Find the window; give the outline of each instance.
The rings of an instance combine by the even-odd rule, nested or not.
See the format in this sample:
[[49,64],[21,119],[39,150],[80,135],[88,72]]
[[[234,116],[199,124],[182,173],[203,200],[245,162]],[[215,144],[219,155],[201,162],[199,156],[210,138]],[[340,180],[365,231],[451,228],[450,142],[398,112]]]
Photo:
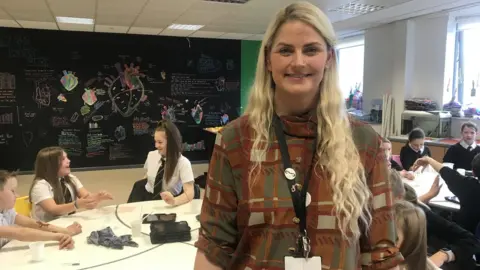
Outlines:
[[352,41],[341,43],[340,44],[337,49],[339,73],[340,87],[343,93],[344,98],[348,98],[351,92],[355,92],[355,90],[360,90],[361,93],[363,89],[364,61],[364,42],[363,37]]
[[454,74],[454,85],[458,92],[458,101],[464,105],[472,105],[476,106],[480,105],[480,54],[477,49],[480,48],[480,18],[470,18],[468,19],[460,20],[457,27],[456,44],[456,52]]

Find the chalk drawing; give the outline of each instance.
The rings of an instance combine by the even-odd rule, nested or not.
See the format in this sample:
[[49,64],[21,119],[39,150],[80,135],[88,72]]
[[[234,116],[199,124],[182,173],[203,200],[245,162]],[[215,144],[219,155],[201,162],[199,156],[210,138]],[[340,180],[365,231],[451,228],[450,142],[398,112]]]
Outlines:
[[85,104],[92,106],[97,100],[97,98],[95,94],[95,90],[94,89],[90,89],[86,88],[84,94],[83,92],[82,98]]
[[122,126],[117,126],[114,132],[114,135],[118,142],[119,141],[125,140],[126,136],[126,132],[124,127]]
[[68,91],[72,91],[78,84],[78,79],[72,71],[69,71],[63,70],[63,75],[60,81],[64,88]]
[[73,124],[74,123],[78,120],[79,116],[78,112],[74,112],[71,117],[70,120]]
[[14,118],[13,113],[3,113],[5,114],[0,114],[0,124],[3,125],[8,125],[13,124],[13,120]]
[[22,139],[24,143],[25,147],[29,147],[33,140],[33,133],[30,131],[25,131],[27,132],[22,132]]
[[51,88],[49,84],[43,81],[36,81],[35,84],[35,92],[33,98],[36,103],[37,103],[39,108],[44,107],[48,107],[50,106],[51,98]]
[[57,100],[63,102],[67,102],[67,101],[66,97],[62,94],[59,94],[57,98]]
[[0,73],[0,90],[12,90],[16,89],[16,82],[15,75],[8,73]]

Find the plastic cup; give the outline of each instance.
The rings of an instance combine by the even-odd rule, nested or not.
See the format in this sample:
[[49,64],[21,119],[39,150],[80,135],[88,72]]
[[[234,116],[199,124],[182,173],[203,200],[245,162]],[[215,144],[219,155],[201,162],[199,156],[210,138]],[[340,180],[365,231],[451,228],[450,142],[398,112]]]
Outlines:
[[142,234],[141,230],[142,228],[142,221],[140,220],[134,220],[136,221],[132,221],[131,226],[132,233],[132,237],[140,237]]
[[31,253],[32,261],[37,262],[41,261],[43,260],[45,255],[44,250],[45,246],[43,242],[34,242],[29,244],[30,251]]

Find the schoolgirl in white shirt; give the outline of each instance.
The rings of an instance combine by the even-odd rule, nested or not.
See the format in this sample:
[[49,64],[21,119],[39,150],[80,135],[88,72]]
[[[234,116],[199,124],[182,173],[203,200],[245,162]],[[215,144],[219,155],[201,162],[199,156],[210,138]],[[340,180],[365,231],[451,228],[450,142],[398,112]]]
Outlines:
[[192,167],[190,161],[181,154],[182,146],[182,140],[180,132],[176,126],[170,120],[163,120],[159,122],[154,134],[155,146],[156,150],[149,152],[144,167],[146,171],[145,179],[135,182],[127,203],[162,199],[170,205],[179,205],[184,204],[192,200],[194,196],[194,177]]
[[30,201],[32,202],[32,217],[42,221],[49,221],[58,217],[74,213],[78,209],[94,209],[100,201],[112,199],[112,195],[104,191],[92,194],[83,186],[79,179],[70,173],[70,161],[67,155],[63,149],[59,147],[48,147],[40,150],[37,155],[35,163],[35,176],[29,194]]

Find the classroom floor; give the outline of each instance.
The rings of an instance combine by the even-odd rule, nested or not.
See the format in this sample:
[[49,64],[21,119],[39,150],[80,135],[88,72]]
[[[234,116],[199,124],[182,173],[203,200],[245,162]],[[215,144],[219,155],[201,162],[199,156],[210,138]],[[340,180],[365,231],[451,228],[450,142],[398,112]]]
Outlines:
[[[105,170],[93,171],[73,172],[74,175],[78,177],[87,190],[94,192],[104,190],[109,191],[114,196],[114,200],[103,202],[100,206],[112,205],[126,203],[128,196],[129,195],[134,182],[143,178],[145,172],[143,168],[136,168],[134,169],[127,169]],[[21,175],[17,176],[18,182],[18,187],[17,191],[20,196],[27,196],[33,179],[33,175],[29,175]],[[208,170],[208,164],[198,164],[192,165],[195,178]]]

